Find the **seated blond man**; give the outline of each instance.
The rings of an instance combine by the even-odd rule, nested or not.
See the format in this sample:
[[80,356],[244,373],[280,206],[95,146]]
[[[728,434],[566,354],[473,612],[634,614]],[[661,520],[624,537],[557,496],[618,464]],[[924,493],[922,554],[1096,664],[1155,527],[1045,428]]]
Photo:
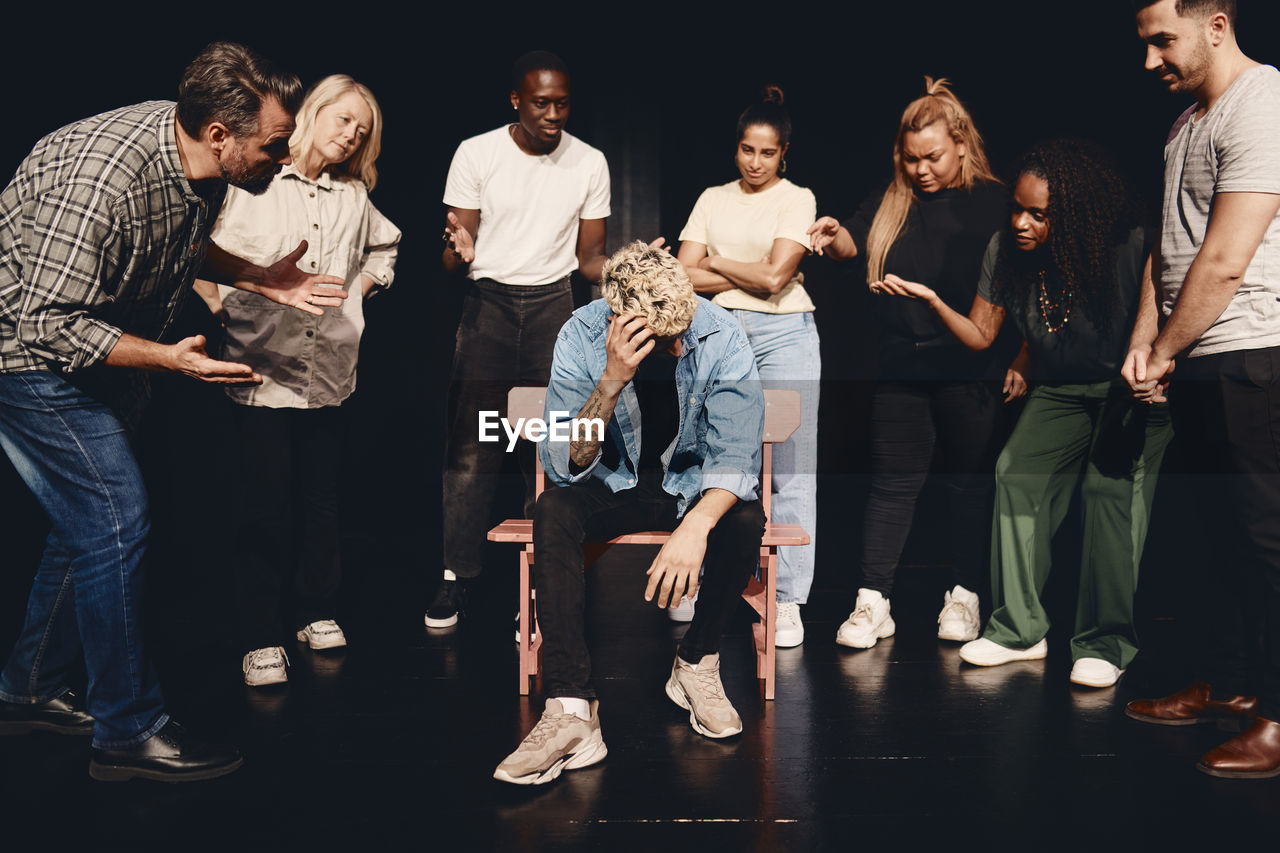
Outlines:
[[[617,252],[603,267],[602,298],[576,311],[558,334],[546,402],[548,421],[571,412],[585,425],[568,441],[543,441],[539,447],[545,469],[556,486],[541,494],[534,515],[535,570],[547,700],[542,718],[517,749],[496,768],[495,778],[517,784],[543,784],[564,771],[592,765],[606,757],[584,633],[583,543],[643,530],[667,530],[673,532],[648,570],[644,597],[661,607],[698,592],[697,613],[680,643],[666,687],[667,696],[689,712],[692,728],[708,737],[723,738],[742,732],[741,718],[726,697],[719,676],[719,640],[757,561],[765,520],[759,494],[764,402],[751,348],[731,315],[696,295],[682,266],[665,251],[637,242]],[[604,430],[589,428],[594,419]]]

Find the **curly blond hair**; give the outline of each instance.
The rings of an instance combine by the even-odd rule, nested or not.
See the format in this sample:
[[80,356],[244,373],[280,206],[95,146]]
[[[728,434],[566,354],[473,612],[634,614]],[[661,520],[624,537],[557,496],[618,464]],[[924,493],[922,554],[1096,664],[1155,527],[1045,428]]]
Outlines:
[[670,253],[635,240],[618,251],[604,263],[602,274],[602,294],[610,308],[616,315],[629,314],[644,317],[648,327],[657,337],[669,337],[683,333],[691,323],[697,303],[693,286],[682,265]]

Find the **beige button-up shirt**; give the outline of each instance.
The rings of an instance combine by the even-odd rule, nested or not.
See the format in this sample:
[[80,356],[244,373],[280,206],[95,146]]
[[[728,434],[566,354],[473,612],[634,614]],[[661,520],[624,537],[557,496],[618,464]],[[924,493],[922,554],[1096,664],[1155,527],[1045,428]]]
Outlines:
[[241,404],[280,408],[313,408],[338,405],[355,390],[359,342],[364,327],[362,274],[369,276],[379,290],[391,284],[401,232],[372,205],[363,182],[324,174],[312,181],[291,165],[283,168],[264,195],[255,196],[231,186],[211,236],[220,248],[258,264],[269,265],[296,248],[303,238],[310,244],[298,264],[304,271],[344,277],[349,295],[341,307],[324,308],[323,316],[312,315],[226,285],[218,287],[227,314],[224,359],[250,365],[264,378],[261,387],[228,387],[227,394]]

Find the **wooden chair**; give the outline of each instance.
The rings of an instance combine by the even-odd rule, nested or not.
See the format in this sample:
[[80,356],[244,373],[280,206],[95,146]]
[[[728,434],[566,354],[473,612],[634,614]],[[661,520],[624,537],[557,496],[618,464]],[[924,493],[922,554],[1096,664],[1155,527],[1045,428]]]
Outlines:
[[[786,441],[800,424],[800,394],[794,390],[765,390],[765,407],[762,490],[766,524],[760,551],[760,579],[752,578],[742,596],[761,617],[753,627],[758,677],[763,683],[764,699],[774,699],[777,552],[779,547],[809,544],[810,536],[801,526],[768,523],[771,506],[771,482],[772,444]],[[530,570],[535,559],[531,519],[509,519],[487,532],[490,541],[524,544],[519,556],[520,607],[519,616],[519,693],[524,696],[530,692],[530,678],[537,675],[540,663],[541,633],[529,628],[537,626]],[[509,391],[507,417],[514,424],[522,417],[521,437],[528,439],[525,428],[531,418],[544,418],[545,387],[516,387]],[[671,535],[666,530],[625,534],[601,543],[589,543],[584,546],[584,566],[589,566],[610,547],[621,544],[663,545]],[[539,458],[537,465],[536,493],[540,496],[546,485],[546,477]]]

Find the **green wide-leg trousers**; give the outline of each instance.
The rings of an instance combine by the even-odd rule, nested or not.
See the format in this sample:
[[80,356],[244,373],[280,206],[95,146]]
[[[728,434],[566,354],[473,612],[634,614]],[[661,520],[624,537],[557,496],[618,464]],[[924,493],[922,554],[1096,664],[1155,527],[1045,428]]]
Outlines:
[[1052,384],[1036,386],[997,463],[992,552],[993,613],[982,636],[1007,648],[1029,648],[1047,635],[1050,620],[1040,600],[1052,565],[1052,538],[1065,518],[1078,485],[1082,503],[1082,557],[1074,633],[1071,642],[1072,660],[1093,656],[1125,669],[1139,649],[1132,611],[1140,561],[1161,460],[1172,435],[1167,404],[1150,405],[1134,401],[1125,383],[1120,379],[1090,384]]

